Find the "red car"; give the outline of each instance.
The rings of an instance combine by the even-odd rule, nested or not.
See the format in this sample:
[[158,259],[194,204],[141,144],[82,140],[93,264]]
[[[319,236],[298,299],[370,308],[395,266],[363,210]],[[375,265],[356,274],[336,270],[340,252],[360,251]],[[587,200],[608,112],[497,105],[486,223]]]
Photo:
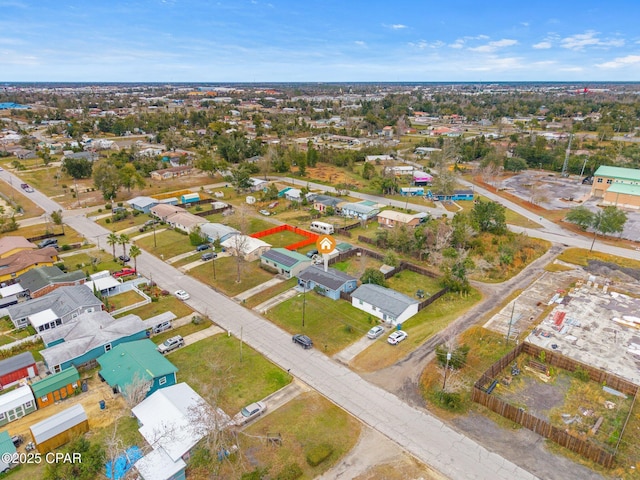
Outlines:
[[127,276],[134,275],[137,273],[135,269],[131,268],[123,268],[122,270],[115,272],[112,274],[114,278],[118,278]]

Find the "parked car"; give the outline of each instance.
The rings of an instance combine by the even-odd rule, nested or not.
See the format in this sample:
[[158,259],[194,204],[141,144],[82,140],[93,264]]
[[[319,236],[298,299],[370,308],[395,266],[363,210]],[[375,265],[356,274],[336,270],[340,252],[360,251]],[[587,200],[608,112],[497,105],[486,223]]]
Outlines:
[[172,322],[169,320],[160,323],[156,325],[152,328],[153,333],[156,334],[161,333],[172,328]]
[[22,435],[15,435],[11,437],[11,439],[13,444],[16,448],[20,446],[23,442],[24,441]]
[[312,258],[319,253],[317,249],[313,249],[306,253],[306,255],[308,258]]
[[47,238],[38,243],[38,248],[43,248],[51,246],[58,248],[58,240],[55,238]]
[[119,271],[113,273],[112,276],[115,278],[119,278],[127,276],[136,275],[137,271],[133,268],[126,267]]
[[408,335],[405,331],[401,330],[397,330],[392,333],[388,338],[388,343],[392,345],[395,345],[406,339]]
[[267,210],[262,209],[262,210],[259,211],[259,213],[265,216],[270,216],[271,214],[272,213]]
[[184,345],[184,340],[182,336],[178,335],[169,338],[157,347],[157,351],[163,354],[167,353]]
[[145,232],[147,228],[152,226],[156,224],[157,222],[157,221],[152,219],[147,221],[141,226],[139,227],[139,231],[141,232]]
[[198,252],[210,249],[212,247],[208,244],[201,244],[196,247],[196,251],[198,251]]
[[211,259],[217,258],[217,254],[214,252],[206,252],[208,253],[204,253],[201,257],[201,260],[204,261],[213,260]]
[[378,325],[371,328],[367,334],[368,339],[375,339],[379,337],[384,333],[384,329],[383,327]]
[[128,262],[130,261],[130,257],[126,255],[122,255],[118,257],[119,261],[123,263],[123,264]]
[[30,185],[26,183],[22,183],[21,186],[21,187],[24,191],[29,193],[34,192],[34,190]]
[[184,301],[189,299],[190,297],[190,296],[186,291],[182,290],[179,290],[175,292],[175,296],[179,299]]
[[277,201],[270,203],[268,206],[269,209],[272,209],[276,207],[277,205],[278,207],[279,202]]
[[313,347],[313,343],[311,339],[307,336],[302,334],[296,334],[292,336],[292,341],[300,345],[305,349],[308,349]]
[[255,402],[241,409],[239,413],[234,416],[233,421],[235,425],[240,426],[245,424],[257,417],[262,415],[266,410],[266,405],[261,402]]

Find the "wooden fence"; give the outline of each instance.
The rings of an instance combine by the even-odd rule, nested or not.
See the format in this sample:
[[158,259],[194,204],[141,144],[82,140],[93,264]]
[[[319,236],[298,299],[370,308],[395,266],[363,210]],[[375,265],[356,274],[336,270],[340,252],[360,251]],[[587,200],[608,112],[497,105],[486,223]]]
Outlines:
[[[472,392],[472,400],[484,406],[494,412],[562,446],[579,454],[588,459],[608,468],[613,466],[617,449],[608,450],[588,441],[576,437],[563,430],[552,425],[548,422],[533,415],[518,407],[511,405],[498,397],[487,393],[487,388],[520,354],[526,354],[539,359],[543,351],[545,364],[573,372],[579,369],[588,373],[591,380],[608,386],[621,392],[636,397],[639,386],[615,375],[566,357],[557,352],[547,350],[531,344],[523,342],[487,369],[474,385]],[[620,438],[624,433],[624,429],[620,433]]]

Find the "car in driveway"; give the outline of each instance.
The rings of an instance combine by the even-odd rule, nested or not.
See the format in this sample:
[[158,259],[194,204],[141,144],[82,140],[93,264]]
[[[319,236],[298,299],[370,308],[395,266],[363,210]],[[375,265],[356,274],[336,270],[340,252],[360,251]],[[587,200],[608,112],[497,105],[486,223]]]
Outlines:
[[389,336],[387,340],[389,344],[394,345],[396,345],[407,338],[409,336],[408,335],[405,331],[401,330],[396,330],[390,335]]
[[261,402],[255,402],[241,409],[239,413],[235,415],[233,419],[233,423],[238,426],[243,425],[256,418],[262,415],[266,410],[266,405]]
[[317,249],[313,249],[306,253],[306,256],[309,258],[313,258],[314,256],[319,254],[318,250]]
[[179,299],[184,301],[189,299],[190,298],[190,294],[183,290],[179,290],[175,292],[175,296]]
[[126,267],[119,271],[113,273],[112,276],[115,278],[119,278],[134,275],[138,272],[133,268]]
[[169,338],[157,347],[157,351],[163,354],[165,354],[180,347],[184,345],[184,340],[182,336],[178,335]]
[[313,343],[311,339],[307,336],[302,334],[295,334],[292,338],[293,343],[296,343],[302,346],[304,349],[308,349],[313,347]]
[[375,339],[379,337],[384,333],[384,329],[383,327],[378,325],[379,326],[375,326],[368,331],[367,336],[370,339]]
[[43,248],[51,246],[57,248],[58,248],[58,242],[57,238],[47,238],[38,243],[38,248]]
[[265,216],[270,216],[271,214],[272,213],[267,210],[262,209],[262,210],[259,211],[259,213]]
[[196,251],[200,252],[203,251],[210,249],[212,247],[208,244],[201,244],[196,247]]
[[206,261],[211,260],[215,258],[217,258],[217,253],[213,252],[209,252],[202,254],[201,259],[202,261]]

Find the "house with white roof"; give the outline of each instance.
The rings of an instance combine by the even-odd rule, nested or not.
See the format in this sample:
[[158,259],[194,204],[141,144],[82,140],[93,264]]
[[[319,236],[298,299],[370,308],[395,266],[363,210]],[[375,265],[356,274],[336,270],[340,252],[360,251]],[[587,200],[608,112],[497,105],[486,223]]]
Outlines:
[[136,210],[147,214],[150,213],[150,209],[156,205],[157,205],[161,202],[154,198],[146,196],[139,196],[131,199],[126,202],[132,207],[132,208]]
[[218,223],[209,223],[211,222],[200,225],[201,233],[206,236],[209,242],[213,243],[219,238],[221,242],[224,241],[233,235],[241,233],[233,227]]
[[401,324],[410,318],[418,312],[419,301],[391,289],[374,284],[363,284],[351,293],[352,301],[353,306],[370,314],[379,318],[389,324],[395,326]]
[[235,256],[240,255],[247,261],[253,261],[259,259],[262,254],[271,248],[271,245],[259,239],[245,235],[239,234],[238,235],[234,235],[221,242],[221,246]]

